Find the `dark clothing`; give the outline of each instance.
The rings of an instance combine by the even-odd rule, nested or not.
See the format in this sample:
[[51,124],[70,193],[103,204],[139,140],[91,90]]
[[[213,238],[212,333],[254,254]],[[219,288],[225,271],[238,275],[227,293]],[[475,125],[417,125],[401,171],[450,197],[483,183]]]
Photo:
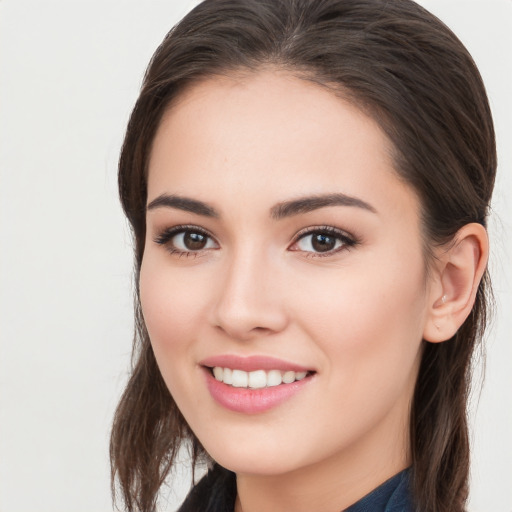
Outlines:
[[353,505],[344,510],[346,512],[414,512],[409,484],[409,470],[404,470],[391,478],[372,491]]
[[177,512],[234,512],[235,501],[237,496],[236,481],[236,477],[234,473],[216,464],[208,472],[192,489]]
[[[193,488],[180,508],[177,512],[233,512],[237,493],[236,486],[236,478],[235,474],[216,464],[201,481]],[[343,512],[414,512],[409,484],[409,470],[404,470],[388,480]]]

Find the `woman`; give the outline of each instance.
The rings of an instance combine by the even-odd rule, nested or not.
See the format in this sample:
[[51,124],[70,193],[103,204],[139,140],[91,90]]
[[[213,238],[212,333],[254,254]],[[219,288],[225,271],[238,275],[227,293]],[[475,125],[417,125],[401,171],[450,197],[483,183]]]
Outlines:
[[194,463],[205,460],[211,471],[193,490],[180,510],[463,511],[467,497],[469,457],[466,411],[471,355],[483,333],[489,284],[486,270],[488,243],[485,226],[496,168],[494,130],[484,87],[473,61],[458,39],[440,21],[410,0],[356,0],[209,0],[199,5],[171,31],[153,57],[129,123],[118,170],[122,205],[134,231],[137,289],[135,362],[133,373],[118,408],[111,438],[112,473],[119,481],[128,510],[154,511],[159,487],[171,469],[180,446],[189,443]]

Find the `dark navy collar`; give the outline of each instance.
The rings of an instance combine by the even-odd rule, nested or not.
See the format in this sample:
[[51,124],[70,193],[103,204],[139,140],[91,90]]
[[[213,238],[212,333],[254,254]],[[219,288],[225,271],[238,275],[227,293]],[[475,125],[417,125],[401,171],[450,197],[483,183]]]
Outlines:
[[[236,475],[216,464],[210,470],[191,491],[180,508],[178,512],[233,512],[236,498]],[[391,478],[342,512],[414,512],[409,484],[410,472],[407,468]]]
[[413,508],[410,489],[409,478],[410,473],[409,469],[406,469],[386,481],[361,499],[356,503],[344,510],[344,512],[413,512]]

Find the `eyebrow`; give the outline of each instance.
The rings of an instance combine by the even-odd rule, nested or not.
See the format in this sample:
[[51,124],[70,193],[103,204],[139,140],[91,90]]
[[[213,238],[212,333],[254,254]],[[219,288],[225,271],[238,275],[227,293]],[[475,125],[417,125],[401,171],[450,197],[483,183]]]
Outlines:
[[147,207],[147,211],[162,207],[174,208],[208,217],[218,218],[219,214],[213,207],[204,202],[182,196],[165,194],[162,194],[149,203]]
[[[271,218],[278,220],[292,216],[309,212],[326,207],[339,206],[357,207],[377,214],[376,209],[368,203],[358,198],[340,193],[333,194],[309,196],[281,202],[272,207],[270,211]],[[147,211],[163,207],[179,209],[185,211],[212,218],[219,218],[220,214],[215,208],[207,203],[194,199],[177,195],[162,194],[149,203],[147,207]]]
[[335,194],[319,195],[305,197],[279,203],[271,208],[271,217],[275,219],[281,219],[295,215],[310,212],[321,208],[333,206],[342,206],[355,207],[367,210],[373,213],[377,213],[376,209],[368,203],[358,198],[340,193],[333,193]]

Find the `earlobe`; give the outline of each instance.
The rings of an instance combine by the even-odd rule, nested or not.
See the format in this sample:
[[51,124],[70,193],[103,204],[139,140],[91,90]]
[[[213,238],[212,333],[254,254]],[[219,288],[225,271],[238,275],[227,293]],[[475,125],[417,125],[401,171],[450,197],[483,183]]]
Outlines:
[[444,247],[438,254],[437,277],[437,285],[432,287],[429,310],[424,330],[423,337],[426,341],[435,343],[448,340],[453,337],[469,315],[474,304],[477,291],[487,264],[489,248],[487,232],[482,225],[475,223],[465,225],[459,230],[448,247]]

